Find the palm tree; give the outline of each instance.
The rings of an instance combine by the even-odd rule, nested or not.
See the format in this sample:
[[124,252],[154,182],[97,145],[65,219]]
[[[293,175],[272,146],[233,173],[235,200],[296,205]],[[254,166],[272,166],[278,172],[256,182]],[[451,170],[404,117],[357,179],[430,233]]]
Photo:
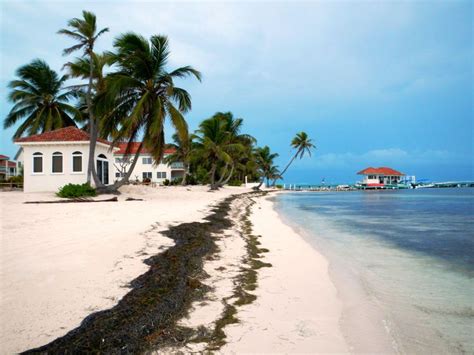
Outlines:
[[[312,141],[305,132],[298,132],[291,142],[292,149],[296,149],[296,152],[282,172],[280,174],[280,178],[282,178],[284,174],[295,159],[298,157],[302,159],[307,152],[310,157],[311,155],[311,150],[316,148]],[[273,185],[275,185],[277,179],[273,179]]]
[[89,157],[87,177],[87,182],[90,183],[92,174],[96,187],[102,185],[97,176],[94,163],[95,149],[98,133],[97,133],[95,117],[92,106],[92,96],[94,73],[94,49],[95,43],[98,37],[108,31],[108,27],[97,31],[96,17],[92,12],[82,11],[83,19],[76,18],[71,19],[68,23],[69,29],[61,29],[57,33],[66,35],[72,38],[79,43],[71,47],[64,49],[64,54],[66,55],[79,50],[83,50],[83,56],[89,58],[89,73],[88,77],[89,81],[86,97],[87,108],[89,117],[89,130],[90,140]]
[[[216,174],[219,163],[223,163],[227,166],[233,164],[233,160],[232,155],[240,151],[242,151],[243,147],[241,143],[236,143],[232,138],[231,132],[227,131],[227,121],[219,117],[219,113],[214,116],[201,122],[197,131],[197,135],[194,136],[196,141],[195,145],[194,154],[198,157],[201,162],[207,162],[210,166],[210,176],[211,190],[215,190],[219,188],[220,183],[216,179]],[[221,175],[225,172],[225,166],[224,171]]]
[[265,178],[270,179],[276,178],[276,175],[280,175],[276,168],[273,164],[274,159],[278,157],[278,153],[271,153],[270,149],[267,145],[262,148],[260,147],[256,149],[254,154],[258,169],[261,179],[260,183],[257,187],[258,190],[264,182]]
[[142,148],[147,148],[156,164],[161,160],[165,144],[164,135],[165,118],[169,118],[179,137],[180,141],[185,142],[189,141],[187,123],[182,115],[191,109],[191,97],[187,91],[174,85],[174,79],[195,76],[200,82],[201,78],[200,72],[189,66],[181,67],[170,72],[166,71],[167,61],[170,53],[167,36],[157,35],[151,36],[150,41],[135,33],[125,33],[117,38],[114,43],[115,52],[111,54],[113,62],[117,70],[106,77],[106,93],[102,96],[103,107],[107,113],[107,128],[119,127],[114,136],[114,143],[121,141],[133,142],[143,132],[143,141],[128,172],[122,180],[113,185],[114,190],[124,184],[129,178]]
[[75,119],[80,116],[79,111],[73,106],[68,104],[69,100],[76,96],[76,91],[64,88],[64,84],[68,77],[66,75],[59,77],[57,73],[49,67],[45,61],[37,59],[30,63],[19,68],[15,74],[20,78],[10,82],[8,87],[12,89],[8,99],[15,104],[4,121],[4,129],[9,128],[22,119],[23,121],[14,134],[14,138],[20,138],[25,132],[29,135],[57,129],[68,126],[75,126]]
[[[225,185],[232,177],[236,168],[244,168],[243,164],[247,157],[245,153],[251,152],[251,147],[256,141],[256,139],[250,135],[241,133],[243,122],[243,118],[234,118],[231,112],[223,113],[219,112],[214,115],[214,117],[224,122],[224,130],[228,132],[229,143],[241,144],[241,149],[230,151],[232,162],[229,164],[225,164],[222,170],[221,177],[217,183],[220,186]],[[230,172],[228,170],[230,165]]]
[[172,137],[174,142],[173,146],[176,151],[165,158],[165,162],[168,164],[177,163],[183,163],[184,167],[184,174],[182,180],[181,185],[186,185],[187,181],[187,177],[189,174],[189,168],[191,157],[192,137],[187,138],[189,140],[184,142],[180,140],[179,135],[175,133]]
[[275,181],[282,178],[282,176],[278,168],[278,166],[272,165],[268,170],[265,175],[265,177],[267,180],[267,186],[271,185],[270,184],[270,180],[274,180]]
[[[105,76],[104,71],[106,66],[110,66],[112,63],[112,59],[110,53],[106,52],[101,54],[96,53],[92,53],[93,63],[93,87],[92,91],[95,98],[99,93],[105,92]],[[80,57],[71,62],[69,62],[64,65],[68,70],[70,77],[85,79],[88,79],[90,75],[90,62],[88,58]],[[80,84],[73,87],[78,90],[79,101],[77,105],[82,114],[82,119],[78,123],[82,124],[82,129],[89,131],[89,118],[87,102],[87,90],[89,86],[88,84]],[[98,137],[106,139],[108,138],[103,133],[102,125],[106,123],[102,116],[96,114],[96,126]]]

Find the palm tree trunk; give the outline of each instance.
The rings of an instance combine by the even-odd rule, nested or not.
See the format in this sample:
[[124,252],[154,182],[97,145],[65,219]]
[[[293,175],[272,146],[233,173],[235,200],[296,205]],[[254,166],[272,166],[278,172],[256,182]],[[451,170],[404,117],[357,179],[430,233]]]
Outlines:
[[265,176],[263,176],[259,184],[256,189],[259,190],[263,184],[265,179]]
[[227,169],[229,164],[227,162],[225,165],[221,176],[217,183],[218,186],[221,186],[222,181],[223,181],[225,176],[225,172]]
[[186,184],[186,183],[188,172],[188,165],[187,163],[183,163],[184,165],[184,173],[181,184],[183,186],[187,185]]
[[218,188],[215,182],[215,176],[217,165],[214,161],[212,164],[210,175],[211,173],[211,190],[217,190]]
[[143,143],[141,143],[136,153],[135,154],[134,159],[130,167],[125,175],[122,180],[116,181],[112,186],[108,186],[102,185],[101,189],[105,189],[106,192],[115,192],[122,186],[128,182],[131,175],[138,160],[139,156],[141,152]]
[[98,134],[98,131],[92,107],[92,96],[93,74],[94,70],[93,65],[93,58],[92,54],[93,48],[89,48],[89,65],[90,67],[88,88],[86,98],[89,116],[89,157],[87,177],[87,183],[91,183],[91,177],[93,178],[95,186],[100,188],[104,186],[98,177],[95,167],[95,151]]
[[234,164],[232,164],[230,172],[228,176],[224,181],[220,183],[220,186],[226,185],[229,181],[233,174],[234,168]]

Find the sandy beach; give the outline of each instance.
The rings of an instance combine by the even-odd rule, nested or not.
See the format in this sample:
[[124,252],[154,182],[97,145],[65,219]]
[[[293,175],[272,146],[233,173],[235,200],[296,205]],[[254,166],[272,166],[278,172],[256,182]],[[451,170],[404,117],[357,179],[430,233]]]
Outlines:
[[[0,339],[2,353],[18,352],[46,344],[80,325],[82,320],[93,312],[113,307],[129,290],[130,281],[147,271],[148,267],[143,260],[172,246],[173,242],[159,233],[170,226],[202,220],[216,203],[233,194],[248,192],[243,188],[225,188],[211,194],[206,187],[139,188],[124,187],[118,202],[27,205],[23,201],[56,199],[51,194],[10,192],[0,194],[1,208],[1,311],[2,317]],[[256,301],[235,307],[238,321],[223,328],[226,338],[221,351],[225,353],[260,352],[349,352],[339,327],[341,305],[329,276],[327,261],[279,218],[268,198],[260,197],[250,198],[246,197],[233,202],[229,218],[235,223],[223,236],[216,236],[218,251],[214,257],[205,261],[203,267],[208,276],[203,282],[212,286],[205,302],[193,304],[187,317],[181,320],[180,324],[195,328],[201,326],[213,328],[227,305],[231,304],[242,262],[246,257],[248,243],[244,237],[243,213],[249,211],[253,234],[258,236],[260,247],[266,250],[261,259],[272,266],[257,269],[257,288],[247,293],[256,296]],[[187,345],[184,350],[205,350],[205,344]],[[126,197],[141,198],[145,201],[125,201]]]

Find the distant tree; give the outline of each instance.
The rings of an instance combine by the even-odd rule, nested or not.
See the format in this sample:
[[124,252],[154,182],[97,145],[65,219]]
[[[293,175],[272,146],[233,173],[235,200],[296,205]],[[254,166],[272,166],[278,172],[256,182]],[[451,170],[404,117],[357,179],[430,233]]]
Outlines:
[[192,138],[188,136],[188,140],[183,142],[179,137],[179,135],[175,133],[172,137],[174,144],[171,145],[175,148],[175,152],[168,155],[165,159],[166,164],[179,163],[183,163],[184,167],[184,174],[182,180],[181,185],[187,185],[187,177],[189,174],[189,167],[191,158]]
[[219,188],[220,183],[216,178],[216,173],[220,163],[224,164],[224,170],[221,176],[225,173],[226,167],[233,165],[233,160],[232,156],[243,150],[242,144],[234,141],[232,132],[228,130],[228,121],[222,117],[220,113],[218,113],[212,117],[201,122],[195,136],[195,141],[193,153],[195,158],[197,157],[199,161],[210,165],[210,171],[209,171],[211,190],[215,190]]
[[278,157],[278,153],[271,153],[270,149],[267,145],[263,147],[260,147],[255,150],[255,158],[259,173],[261,177],[260,183],[257,187],[259,190],[266,178],[268,180],[278,178],[280,175],[278,171],[277,167],[274,166],[274,159]]
[[95,43],[99,36],[108,31],[108,28],[104,28],[98,31],[96,23],[96,17],[92,12],[82,11],[83,18],[73,18],[68,23],[68,28],[59,30],[58,33],[63,34],[70,37],[78,42],[77,44],[68,48],[64,49],[64,54],[66,55],[79,50],[83,50],[83,56],[88,58],[89,62],[89,66],[88,85],[87,92],[85,97],[89,119],[89,133],[90,137],[89,158],[87,176],[87,182],[90,183],[92,177],[97,187],[102,185],[96,173],[94,160],[95,154],[95,150],[98,134],[96,127],[96,121],[92,102],[93,98],[92,96],[94,75],[94,49]]
[[242,164],[247,161],[249,158],[248,154],[251,154],[251,150],[256,139],[250,135],[241,133],[243,125],[243,118],[235,118],[231,112],[217,112],[214,116],[224,122],[224,130],[228,132],[229,137],[228,138],[230,143],[240,144],[239,150],[230,150],[229,153],[232,159],[232,163],[225,163],[221,173],[220,178],[217,182],[218,186],[222,186],[227,184],[237,170],[247,168]]
[[[294,155],[281,173],[279,178],[282,178],[284,174],[292,163],[298,156],[301,160],[306,153],[311,157],[311,150],[316,148],[312,141],[305,132],[298,132],[293,139],[291,143],[292,148],[297,150]],[[278,178],[273,180],[273,186],[274,184]]]
[[76,126],[75,119],[80,118],[80,113],[74,106],[69,104],[70,100],[76,97],[76,91],[64,87],[65,82],[69,76],[65,75],[59,77],[57,73],[49,67],[45,61],[39,59],[35,59],[30,63],[19,68],[16,72],[19,79],[11,81],[8,86],[12,89],[9,95],[9,100],[15,104],[4,120],[4,128],[6,129],[12,126],[18,122],[23,121],[16,131],[13,137],[18,138],[25,134],[31,135],[57,129],[68,126]]

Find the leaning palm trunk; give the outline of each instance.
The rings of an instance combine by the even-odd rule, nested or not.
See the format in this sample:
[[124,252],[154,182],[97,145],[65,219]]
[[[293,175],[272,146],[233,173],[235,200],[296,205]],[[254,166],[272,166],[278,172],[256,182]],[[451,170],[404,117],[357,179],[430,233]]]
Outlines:
[[[234,171],[234,164],[232,164],[230,172],[226,179],[223,181],[222,182],[222,177],[219,183],[219,186],[223,186],[227,184],[232,176]],[[224,175],[223,176],[224,178]]]
[[211,177],[211,182],[210,186],[211,190],[217,190],[218,188],[218,186],[215,181],[215,175],[217,167],[217,164],[213,162],[210,173]]
[[97,191],[101,193],[113,193],[117,192],[118,189],[129,181],[131,175],[135,167],[142,149],[143,144],[140,144],[139,148],[135,154],[133,161],[130,167],[124,177],[110,186],[103,185],[97,188]]
[[263,176],[259,184],[256,188],[258,191],[260,189],[264,182],[265,178],[265,176]]
[[222,186],[222,183],[225,177],[225,172],[226,172],[228,167],[228,163],[226,163],[222,171],[222,175],[221,176],[217,182],[217,184],[215,184],[219,187]]
[[[282,178],[284,173],[285,173],[294,160],[297,156],[299,152],[299,150],[291,159],[287,165],[284,169],[280,174],[280,178]],[[277,178],[273,179],[272,186],[275,186],[277,179],[275,179]]]

